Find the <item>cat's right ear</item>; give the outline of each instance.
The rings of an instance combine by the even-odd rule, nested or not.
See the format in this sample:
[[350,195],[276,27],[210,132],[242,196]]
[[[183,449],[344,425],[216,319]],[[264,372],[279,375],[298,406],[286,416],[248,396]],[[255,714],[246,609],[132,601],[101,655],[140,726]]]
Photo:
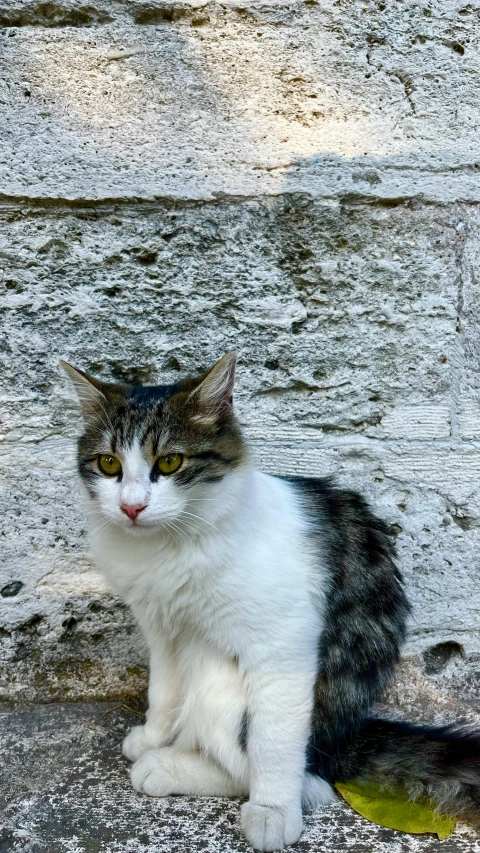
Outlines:
[[60,365],[68,375],[74,387],[81,405],[83,417],[86,422],[104,408],[107,401],[105,385],[82,371],[75,368],[61,359]]

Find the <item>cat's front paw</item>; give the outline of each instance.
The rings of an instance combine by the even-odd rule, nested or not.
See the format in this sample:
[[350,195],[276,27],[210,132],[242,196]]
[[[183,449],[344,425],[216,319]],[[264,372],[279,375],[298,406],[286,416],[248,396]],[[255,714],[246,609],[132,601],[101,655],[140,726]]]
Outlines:
[[157,749],[146,752],[136,761],[131,769],[130,774],[133,787],[139,792],[154,797],[163,797],[168,796],[173,793],[173,778],[167,766],[167,762],[162,758],[162,750]]
[[280,851],[286,846],[293,844],[299,839],[303,828],[303,820],[301,808],[293,808],[289,809],[258,805],[248,801],[241,808],[241,827],[244,834],[255,850],[264,851]]
[[162,733],[148,728],[148,725],[139,725],[133,727],[123,741],[122,748],[123,755],[129,760],[133,762],[137,761],[143,754],[149,750],[157,748],[163,745],[165,740]]

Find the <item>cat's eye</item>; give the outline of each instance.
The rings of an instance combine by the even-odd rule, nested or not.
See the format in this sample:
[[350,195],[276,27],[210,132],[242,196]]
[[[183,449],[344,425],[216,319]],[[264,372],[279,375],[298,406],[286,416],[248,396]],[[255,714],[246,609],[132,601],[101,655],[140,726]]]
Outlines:
[[97,457],[97,461],[98,467],[102,474],[106,476],[118,476],[122,470],[120,461],[115,457],[111,455],[107,454],[103,454]]
[[173,473],[179,469],[183,461],[183,456],[180,454],[169,454],[158,458],[157,463],[158,469],[160,473],[164,475],[168,475]]

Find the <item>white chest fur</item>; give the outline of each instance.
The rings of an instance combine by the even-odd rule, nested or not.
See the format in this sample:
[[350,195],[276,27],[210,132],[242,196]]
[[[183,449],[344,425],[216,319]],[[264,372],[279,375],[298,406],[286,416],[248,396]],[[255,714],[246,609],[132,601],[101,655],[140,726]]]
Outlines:
[[322,617],[322,571],[310,551],[305,523],[287,484],[257,472],[252,472],[252,478],[234,510],[224,517],[216,517],[202,535],[194,537],[187,531],[184,537],[175,537],[169,532],[140,537],[112,528],[93,537],[92,544],[97,561],[115,590],[131,607],[139,620],[145,619],[153,629],[160,630],[173,641],[183,634],[200,637],[220,651],[228,658],[237,657],[246,668],[286,647],[290,634],[297,645],[304,638],[309,645],[320,630]]

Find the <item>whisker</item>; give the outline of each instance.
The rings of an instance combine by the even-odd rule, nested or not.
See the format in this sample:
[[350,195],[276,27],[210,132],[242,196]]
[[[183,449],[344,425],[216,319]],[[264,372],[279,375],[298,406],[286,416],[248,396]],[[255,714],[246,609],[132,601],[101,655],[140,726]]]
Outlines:
[[191,538],[183,531],[177,527],[176,526],[171,520],[165,520],[164,523],[167,527],[168,528],[173,530],[179,534],[180,536],[185,535],[187,539],[191,542],[192,542]]
[[91,530],[91,534],[94,535],[99,533],[103,530],[113,526],[113,524],[108,518],[107,520]]
[[196,519],[202,522],[203,523],[207,524],[211,527],[217,532],[220,533],[219,529],[212,523],[206,519],[203,518],[195,514],[187,512],[188,511],[183,510],[180,515],[186,515]]
[[209,501],[214,501],[220,503],[222,503],[221,502],[220,498],[215,498],[195,497],[189,497],[189,500],[200,502]]

